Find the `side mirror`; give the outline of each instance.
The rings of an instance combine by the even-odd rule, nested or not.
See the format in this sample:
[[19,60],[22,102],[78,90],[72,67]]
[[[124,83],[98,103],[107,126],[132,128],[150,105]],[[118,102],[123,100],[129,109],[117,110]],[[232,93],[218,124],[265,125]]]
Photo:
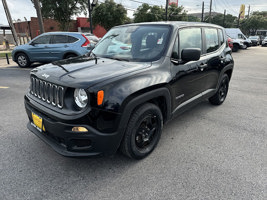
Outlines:
[[181,59],[186,62],[192,61],[196,61],[200,59],[201,51],[201,49],[199,48],[186,48],[182,50],[181,55]]
[[29,45],[34,46],[35,46],[35,43],[34,42],[30,42]]

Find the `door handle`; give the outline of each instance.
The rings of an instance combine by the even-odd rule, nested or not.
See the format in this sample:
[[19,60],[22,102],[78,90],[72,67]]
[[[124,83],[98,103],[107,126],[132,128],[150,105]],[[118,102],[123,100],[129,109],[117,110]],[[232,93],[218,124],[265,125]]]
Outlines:
[[44,46],[44,48],[48,48],[48,46]]
[[65,48],[69,46],[68,45],[64,45]]
[[201,63],[198,67],[199,70],[202,71],[204,70],[205,67],[206,69],[207,65],[208,64]]

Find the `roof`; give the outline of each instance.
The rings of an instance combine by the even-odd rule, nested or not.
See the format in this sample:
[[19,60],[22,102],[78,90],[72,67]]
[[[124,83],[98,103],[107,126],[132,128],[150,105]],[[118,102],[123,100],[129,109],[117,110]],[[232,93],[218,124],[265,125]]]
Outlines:
[[[196,22],[180,21],[160,21],[158,22],[147,22],[137,23],[122,25],[121,26],[125,26],[138,25],[170,25],[178,27],[193,26],[200,26],[211,27],[224,28],[222,27],[221,26],[209,23],[201,22]],[[119,26],[117,26],[117,27],[121,27]]]
[[46,32],[42,34],[83,34],[79,32],[66,32],[62,31],[60,32]]

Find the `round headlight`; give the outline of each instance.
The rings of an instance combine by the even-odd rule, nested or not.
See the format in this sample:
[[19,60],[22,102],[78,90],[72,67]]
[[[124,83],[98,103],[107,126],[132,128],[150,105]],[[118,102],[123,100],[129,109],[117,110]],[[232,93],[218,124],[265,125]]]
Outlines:
[[86,91],[83,89],[75,89],[74,94],[74,98],[75,102],[79,108],[83,108],[86,107],[86,106],[88,102],[88,97]]

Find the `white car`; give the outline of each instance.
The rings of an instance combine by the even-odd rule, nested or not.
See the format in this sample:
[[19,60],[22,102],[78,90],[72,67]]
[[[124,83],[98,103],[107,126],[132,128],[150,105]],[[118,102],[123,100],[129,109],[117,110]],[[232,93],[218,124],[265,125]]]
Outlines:
[[267,37],[265,37],[262,41],[262,46],[267,46]]

